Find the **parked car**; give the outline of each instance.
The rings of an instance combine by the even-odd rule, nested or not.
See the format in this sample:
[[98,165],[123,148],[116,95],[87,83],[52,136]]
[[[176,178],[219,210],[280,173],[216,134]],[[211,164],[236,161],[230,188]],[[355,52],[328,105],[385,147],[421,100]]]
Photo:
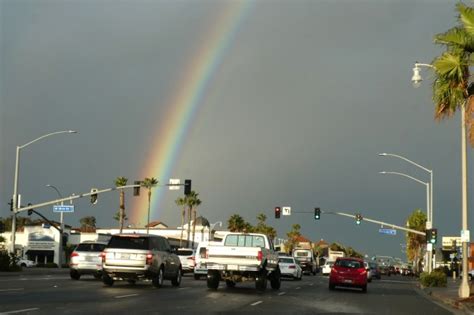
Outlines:
[[372,273],[370,268],[369,263],[364,261],[364,268],[366,269],[367,273],[367,281],[370,282],[372,281]]
[[17,263],[18,266],[24,267],[28,267],[28,268],[36,266],[37,264],[36,262],[28,259],[19,259]]
[[178,248],[176,252],[181,262],[182,269],[183,273],[192,273],[194,272],[195,264],[195,251],[191,248]]
[[303,270],[304,274],[305,273],[316,275],[317,271],[317,265],[314,256],[313,251],[309,249],[295,249],[293,252],[293,256],[300,265]]
[[279,256],[279,266],[281,275],[279,276],[283,277],[287,277],[291,278],[295,280],[301,280],[303,272],[301,267],[300,266],[295,260],[293,257],[287,256]]
[[368,262],[369,266],[372,280],[373,279],[377,279],[380,280],[381,278],[381,273],[377,263],[375,262]]
[[146,234],[117,234],[112,236],[110,240],[102,254],[102,258],[103,274],[102,278],[103,282],[106,286],[112,286],[116,280],[125,280],[131,284],[135,284],[137,280],[145,279],[150,280],[155,287],[161,287],[166,279],[171,281],[173,286],[179,286],[182,278],[182,267],[179,257],[173,252],[167,239],[162,236]]
[[100,256],[106,245],[106,243],[100,242],[84,242],[77,245],[70,257],[70,261],[69,265],[70,269],[70,275],[71,279],[75,280],[79,280],[81,276],[85,274],[89,274],[93,275],[96,279],[100,279],[102,274],[102,260]]
[[329,278],[329,289],[334,290],[336,286],[351,287],[356,287],[361,288],[363,292],[367,292],[367,271],[364,265],[364,261],[358,258],[349,258],[345,257],[343,258],[337,258],[331,271]]
[[334,264],[334,261],[326,261],[322,268],[322,274],[325,275],[329,275]]

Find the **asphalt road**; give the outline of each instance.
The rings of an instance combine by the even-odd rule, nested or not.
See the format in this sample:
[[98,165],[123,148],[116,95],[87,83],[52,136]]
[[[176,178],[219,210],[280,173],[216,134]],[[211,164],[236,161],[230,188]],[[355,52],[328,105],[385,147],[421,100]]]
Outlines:
[[20,276],[0,276],[0,314],[191,314],[214,313],[237,314],[247,313],[258,314],[380,314],[452,314],[449,310],[434,303],[417,290],[412,279],[399,276],[374,281],[370,283],[366,294],[354,289],[338,289],[334,291],[328,291],[328,278],[321,276],[304,276],[302,281],[284,280],[280,291],[274,291],[269,287],[263,294],[256,291],[253,283],[238,284],[231,290],[222,283],[216,292],[207,289],[205,280],[194,280],[189,274],[184,277],[180,287],[173,287],[168,280],[162,288],[156,289],[148,282],[140,282],[135,285],[116,281],[113,287],[105,287],[91,276],[84,276],[78,281],[71,280],[65,272],[48,275],[26,273]]

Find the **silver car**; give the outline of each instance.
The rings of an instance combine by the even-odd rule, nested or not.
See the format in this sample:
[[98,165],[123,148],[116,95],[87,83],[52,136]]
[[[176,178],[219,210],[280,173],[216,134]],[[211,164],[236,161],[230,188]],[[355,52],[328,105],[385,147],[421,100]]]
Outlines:
[[301,267],[300,266],[295,260],[293,257],[281,256],[279,256],[279,266],[281,274],[281,277],[289,277],[295,280],[301,280],[303,272]]
[[102,279],[105,285],[112,286],[116,280],[125,280],[133,285],[137,280],[150,280],[155,287],[161,287],[165,279],[170,280],[174,286],[179,286],[182,278],[182,268],[179,257],[172,251],[168,240],[164,237],[156,235],[142,234],[118,234],[112,236],[102,255],[103,274]]
[[101,252],[106,248],[106,243],[98,242],[83,242],[76,246],[70,257],[70,275],[71,279],[75,280],[79,280],[81,276],[85,274],[89,274],[93,275],[96,279],[100,279],[102,272],[102,267]]

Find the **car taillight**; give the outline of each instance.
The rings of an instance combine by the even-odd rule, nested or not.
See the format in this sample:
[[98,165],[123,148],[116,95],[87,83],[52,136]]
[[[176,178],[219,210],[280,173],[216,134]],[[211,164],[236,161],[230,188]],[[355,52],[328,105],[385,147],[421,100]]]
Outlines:
[[367,273],[367,270],[364,268],[360,268],[356,270],[362,275]]
[[79,256],[79,254],[78,253],[74,251],[75,252],[72,252],[70,256],[71,258],[74,257]]
[[262,261],[263,257],[263,252],[261,251],[259,251],[257,255],[257,260]]
[[153,255],[152,253],[148,253],[146,256],[146,265],[152,265],[153,261]]
[[287,268],[291,269],[295,269],[297,267],[295,265],[291,265]]
[[189,260],[190,265],[194,265],[195,263],[195,257],[188,257],[187,260]]
[[106,261],[106,254],[105,252],[101,252],[99,255],[100,258],[101,256],[102,263],[105,263]]

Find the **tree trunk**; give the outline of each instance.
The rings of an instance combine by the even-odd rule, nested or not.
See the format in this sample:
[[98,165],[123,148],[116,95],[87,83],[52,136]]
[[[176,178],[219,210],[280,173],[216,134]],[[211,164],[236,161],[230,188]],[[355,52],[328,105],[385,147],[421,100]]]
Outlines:
[[147,226],[147,234],[149,234],[149,229],[150,219],[150,215],[151,193],[151,188],[148,192],[148,209]]
[[187,236],[187,248],[190,248],[190,229],[191,213],[191,207],[189,207],[188,210],[188,219]]
[[196,209],[192,209],[193,211],[193,222],[192,239],[192,248],[194,248],[195,236],[196,219]]
[[186,211],[184,206],[182,210],[181,223],[181,230],[180,243],[180,247],[182,247],[183,234],[184,230],[184,225],[185,215]]
[[125,192],[122,190],[121,189],[120,196],[120,211],[119,215],[120,233],[124,232],[123,231],[124,222],[125,210]]

